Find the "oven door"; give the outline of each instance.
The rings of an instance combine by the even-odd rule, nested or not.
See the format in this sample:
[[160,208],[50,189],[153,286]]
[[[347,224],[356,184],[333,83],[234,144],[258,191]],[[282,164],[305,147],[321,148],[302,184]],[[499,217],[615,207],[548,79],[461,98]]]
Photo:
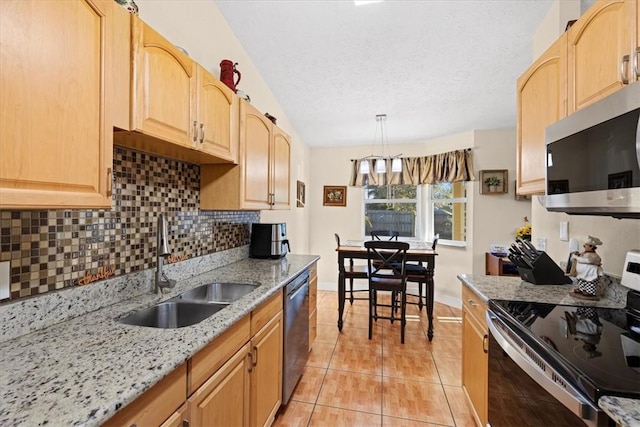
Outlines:
[[490,339],[489,346],[488,423],[491,427],[532,426],[607,426],[610,420],[595,404],[585,397],[567,382],[521,338],[515,332],[501,314],[487,310],[487,321]]

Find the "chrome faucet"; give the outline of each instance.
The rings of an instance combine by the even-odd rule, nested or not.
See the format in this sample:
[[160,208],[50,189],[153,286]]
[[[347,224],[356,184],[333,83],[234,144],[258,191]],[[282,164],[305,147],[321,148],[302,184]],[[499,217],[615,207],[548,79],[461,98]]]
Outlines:
[[157,226],[157,242],[156,265],[157,267],[155,275],[155,292],[161,294],[163,288],[172,288],[176,286],[176,281],[168,278],[163,271],[163,267],[164,259],[171,254],[168,243],[168,226],[166,218],[164,214],[160,214],[158,217]]

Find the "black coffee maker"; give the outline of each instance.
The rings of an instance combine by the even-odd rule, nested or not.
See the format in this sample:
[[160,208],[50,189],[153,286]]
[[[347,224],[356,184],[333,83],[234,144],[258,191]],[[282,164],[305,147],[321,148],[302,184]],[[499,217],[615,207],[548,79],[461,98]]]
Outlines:
[[284,257],[290,250],[289,242],[287,238],[286,229],[286,223],[253,223],[252,227],[249,254],[250,258],[265,258],[276,259]]

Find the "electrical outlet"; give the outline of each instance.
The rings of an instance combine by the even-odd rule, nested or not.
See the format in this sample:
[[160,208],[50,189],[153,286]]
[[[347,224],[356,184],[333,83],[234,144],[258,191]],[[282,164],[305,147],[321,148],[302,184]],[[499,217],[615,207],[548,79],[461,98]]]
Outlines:
[[537,238],[537,246],[536,244],[537,249],[542,251],[546,251],[547,247],[547,239],[545,238]]
[[0,262],[0,300],[6,299],[10,298],[10,261]]
[[568,228],[569,223],[565,221],[561,221],[563,222],[560,222],[560,240],[563,241],[569,241],[569,237]]

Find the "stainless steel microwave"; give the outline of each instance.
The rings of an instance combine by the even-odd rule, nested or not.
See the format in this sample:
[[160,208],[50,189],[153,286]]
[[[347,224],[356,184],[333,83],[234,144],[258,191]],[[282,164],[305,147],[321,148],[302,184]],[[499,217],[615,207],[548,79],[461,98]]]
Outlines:
[[640,81],[624,88],[593,104],[547,127],[545,135],[547,151],[546,168],[546,208],[550,211],[565,212],[571,214],[606,215],[621,218],[640,218]]

